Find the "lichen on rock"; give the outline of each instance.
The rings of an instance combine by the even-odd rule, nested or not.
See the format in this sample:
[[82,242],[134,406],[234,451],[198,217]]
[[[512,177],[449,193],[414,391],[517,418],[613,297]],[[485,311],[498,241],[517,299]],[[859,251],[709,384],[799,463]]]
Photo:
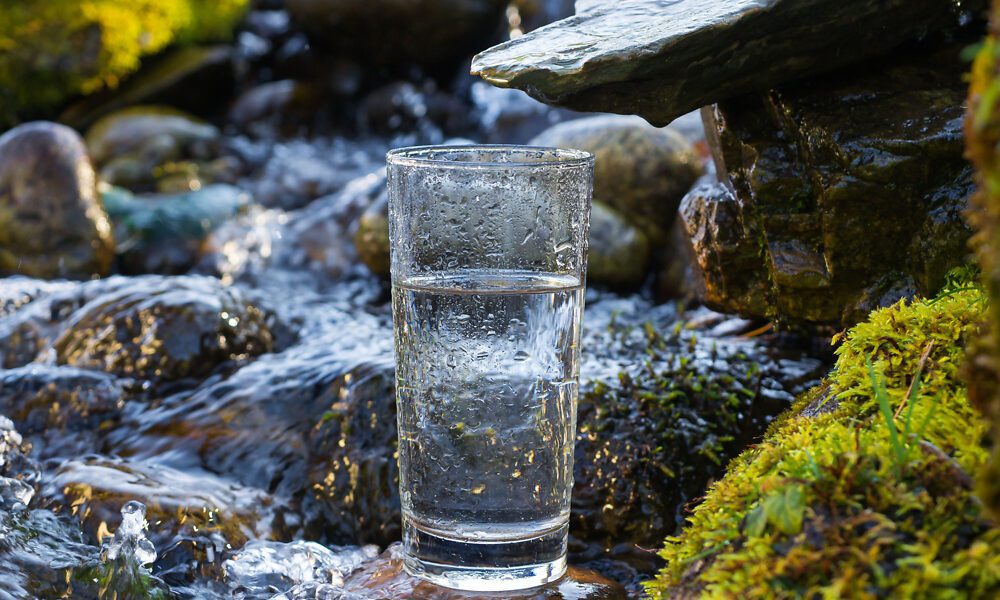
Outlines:
[[712,486],[680,535],[669,539],[660,554],[668,564],[647,587],[653,598],[680,597],[994,597],[1000,590],[1000,530],[989,521],[972,492],[972,476],[987,462],[988,452],[981,446],[988,426],[969,403],[960,373],[967,341],[977,334],[986,309],[986,295],[975,286],[957,285],[932,300],[903,301],[879,311],[841,337],[837,365],[824,384],[801,397],[795,406],[772,426],[764,440],[732,461],[724,478]]
[[83,2],[72,0],[16,0],[5,3],[0,15],[0,123],[13,121],[26,112],[33,113],[48,111],[75,95],[92,93],[107,88],[117,87],[120,81],[137,70],[143,57],[154,54],[173,43],[227,37],[248,4],[247,0],[94,0]]

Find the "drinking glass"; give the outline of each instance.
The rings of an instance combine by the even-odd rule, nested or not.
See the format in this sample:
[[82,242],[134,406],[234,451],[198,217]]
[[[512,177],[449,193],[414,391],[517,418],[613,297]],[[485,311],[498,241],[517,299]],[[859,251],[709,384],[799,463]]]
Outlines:
[[480,591],[499,591],[528,588],[561,578],[566,569],[566,550],[572,481],[580,344],[594,158],[583,151],[517,146],[441,146],[398,149],[388,153],[389,212],[404,565],[409,573],[447,587]]

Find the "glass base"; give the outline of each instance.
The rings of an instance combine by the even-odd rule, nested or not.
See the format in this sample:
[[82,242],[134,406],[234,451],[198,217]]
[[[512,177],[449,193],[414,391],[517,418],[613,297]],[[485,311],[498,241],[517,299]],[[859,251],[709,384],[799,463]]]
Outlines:
[[441,586],[460,590],[486,592],[503,592],[537,587],[558,580],[565,574],[567,567],[566,557],[568,526],[563,526],[535,537],[515,540],[494,540],[482,541],[458,540],[421,528],[408,519],[404,519],[403,550],[403,567],[409,574]]

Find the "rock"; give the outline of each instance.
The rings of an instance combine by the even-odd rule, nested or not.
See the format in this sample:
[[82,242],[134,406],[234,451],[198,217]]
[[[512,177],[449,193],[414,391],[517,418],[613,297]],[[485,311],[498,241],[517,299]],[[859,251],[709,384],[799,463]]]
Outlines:
[[123,4],[115,0],[97,0],[87,5],[87,11],[74,4],[48,3],[27,3],[6,7],[0,29],[0,38],[6,40],[0,65],[0,124],[12,123],[34,115],[45,116],[65,101],[81,94],[90,94],[115,85],[136,71],[145,57],[159,53],[173,42],[217,39],[226,37],[242,14],[249,0],[228,0],[217,2],[205,2],[201,0],[163,0]]
[[965,263],[970,232],[961,216],[972,189],[971,169],[963,157],[962,117],[965,91],[958,56],[960,45],[919,50],[860,71],[851,69],[768,93],[729,101],[711,111],[707,124],[720,174],[724,172],[738,202],[732,202],[723,191],[700,192],[687,204],[688,226],[706,276],[709,300],[723,310],[796,322],[850,324],[907,294],[934,295],[949,269]]
[[98,121],[87,132],[87,145],[93,159],[99,167],[101,178],[108,183],[136,190],[155,189],[157,179],[163,174],[158,172],[166,164],[189,159],[208,161],[216,155],[220,134],[215,127],[175,109],[157,106],[135,106],[109,114]]
[[384,279],[388,279],[390,275],[390,247],[388,217],[388,201],[387,194],[383,194],[359,218],[354,239],[356,251],[362,263],[374,273]]
[[146,517],[152,525],[146,535],[160,552],[157,562],[158,569],[178,571],[189,569],[188,563],[196,564],[202,571],[221,571],[222,557],[229,549],[243,546],[248,540],[282,535],[284,509],[279,501],[259,490],[239,486],[208,473],[187,468],[181,471],[150,462],[118,459],[91,455],[65,461],[47,477],[42,494],[55,512],[73,514],[88,536],[96,540],[107,533],[107,526],[116,522],[122,505],[137,501],[145,505]]
[[57,363],[102,371],[127,377],[160,381],[206,376],[226,362],[241,361],[282,348],[291,336],[275,316],[237,289],[224,286],[213,278],[188,276],[171,278],[147,276],[134,278],[112,278],[83,284],[64,292],[53,293],[28,305],[0,322],[0,360],[6,368],[22,366],[52,352]]
[[681,216],[693,246],[696,260],[704,278],[704,301],[711,307],[738,309],[746,314],[759,315],[768,313],[771,300],[769,283],[766,278],[765,258],[753,234],[755,224],[750,216],[744,214],[744,208],[727,186],[720,183],[706,183],[694,188],[682,201]]
[[642,574],[659,568],[658,560],[645,549],[660,546],[665,537],[676,532],[685,523],[687,503],[702,495],[709,482],[725,473],[726,464],[765,430],[773,417],[788,407],[796,395],[817,381],[823,368],[820,362],[766,357],[762,349],[753,342],[702,330],[670,326],[672,313],[641,306],[604,306],[599,303],[588,306],[589,331],[585,331],[584,346],[600,361],[599,348],[617,348],[611,356],[645,356],[643,362],[634,358],[590,381],[585,376],[579,401],[571,523],[571,560],[581,565],[607,557],[630,565]]
[[233,94],[236,84],[233,50],[228,45],[214,46],[190,46],[177,48],[152,61],[120,88],[91,96],[73,105],[60,115],[59,121],[80,129],[88,126],[109,113],[134,105],[165,105],[203,115],[212,115],[224,108]]
[[21,125],[0,136],[0,276],[17,274],[43,278],[85,278],[107,275],[115,247],[110,225],[97,194],[95,174],[82,140],[72,129],[52,123],[38,122]]
[[959,4],[948,0],[888,0],[877,5],[859,0],[844,2],[833,0],[628,0],[588,2],[577,15],[485,51],[473,59],[472,71],[496,86],[524,89],[540,100],[578,110],[637,114],[661,126],[686,113],[725,98],[783,84],[800,77],[826,71],[882,53],[935,29],[957,28],[959,9],[979,15],[987,3],[982,0],[967,0]]
[[500,0],[421,0],[410,2],[400,2],[392,0],[287,0],[286,6],[294,21],[306,30],[315,45],[363,60],[372,67],[405,72],[406,67],[413,65],[432,70],[456,67],[469,55],[487,45],[492,36],[499,32],[506,3]]
[[228,112],[228,120],[243,128],[254,128],[264,124],[276,127],[280,130],[292,130],[310,122],[315,115],[322,107],[324,99],[321,90],[315,85],[299,81],[281,80],[262,84],[246,91],[236,99]]
[[625,590],[618,584],[604,578],[596,573],[570,566],[565,577],[556,582],[527,590],[501,593],[466,592],[440,587],[410,575],[403,570],[400,544],[393,544],[377,559],[367,563],[347,578],[344,587],[346,591],[356,593],[361,598],[392,598],[396,600],[412,600],[428,598],[439,600],[453,600],[499,598],[514,600],[626,600]]
[[102,373],[73,368],[44,365],[31,365],[24,367],[0,371],[0,412],[14,421],[19,430],[32,437],[34,456],[41,460],[58,456],[72,456],[92,451],[96,446],[97,431],[110,428],[117,424],[125,404],[131,382]]
[[644,233],[633,226],[614,210],[599,202],[594,202],[591,211],[589,250],[587,273],[588,283],[598,284],[620,289],[636,288],[645,280],[650,264],[650,245]]
[[214,230],[246,209],[250,203],[249,197],[238,188],[223,184],[215,184],[188,193],[173,195],[157,195],[137,197],[122,188],[106,188],[102,190],[104,204],[115,227],[122,272],[132,274],[150,273],[177,274],[187,272],[199,259],[204,241]]
[[[778,589],[791,597],[811,597],[829,590],[875,597],[932,597],[939,594],[973,598],[996,596],[1000,582],[988,565],[1000,549],[997,527],[973,493],[971,476],[989,460],[983,443],[987,424],[971,407],[960,372],[967,342],[977,335],[985,312],[985,293],[965,282],[934,300],[906,301],[876,312],[841,338],[837,364],[825,384],[801,396],[792,409],[773,424],[764,438],[731,463],[724,477],[713,485],[688,517],[686,529],[665,544],[660,554],[667,564],[648,589],[653,599],[710,597],[731,598],[766,596]],[[912,380],[922,372],[920,391],[911,393]],[[939,573],[955,573],[942,582]]]
[[103,294],[74,314],[71,326],[54,342],[58,363],[97,369],[125,376],[167,380],[204,376],[225,361],[244,359],[275,350],[278,343],[272,330],[273,316],[258,307],[237,290],[225,288],[208,278],[191,278],[183,281],[174,279],[148,280],[148,286],[132,285],[116,292]]
[[655,260],[656,265],[653,285],[654,297],[658,302],[681,299],[701,303],[705,295],[704,278],[694,254],[694,248],[681,218],[677,218],[668,233],[667,240],[658,250]]
[[594,182],[594,199],[608,205],[645,232],[654,245],[662,242],[675,218],[680,200],[703,172],[702,163],[689,142],[672,130],[655,128],[635,117],[596,116],[558,124],[537,136],[528,144],[581,149],[596,155]]
[[991,14],[990,31],[973,64],[969,94],[969,109],[966,119],[967,155],[975,166],[977,190],[972,199],[973,208],[968,214],[970,223],[975,229],[974,247],[982,273],[978,278],[985,284],[990,297],[989,324],[969,349],[965,378],[969,385],[969,399],[991,423],[991,459],[978,474],[977,493],[994,519],[1000,519],[1000,342],[1000,302],[1000,246],[998,242],[998,219],[1000,215],[1000,193],[994,183],[1000,178],[1000,154],[998,150],[1000,114],[998,107],[989,100],[989,90],[996,86],[997,60],[995,51],[1000,24],[1000,7],[994,4]]

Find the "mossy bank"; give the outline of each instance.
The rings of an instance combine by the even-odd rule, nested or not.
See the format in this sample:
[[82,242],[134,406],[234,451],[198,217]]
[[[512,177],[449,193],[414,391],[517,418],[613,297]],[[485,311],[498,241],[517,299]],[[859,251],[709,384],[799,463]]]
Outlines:
[[988,304],[984,290],[954,282],[938,299],[902,302],[876,312],[841,338],[836,367],[824,384],[804,395],[786,415],[774,423],[763,441],[730,462],[726,476],[711,487],[680,536],[668,539],[661,555],[668,564],[647,588],[653,598],[805,597],[810,598],[903,598],[996,597],[1000,592],[1000,529],[990,522],[972,490],[973,479],[989,458],[983,444],[988,425],[970,405],[960,373],[967,341],[977,334]]
[[248,0],[99,0],[9,0],[0,11],[0,125],[9,125],[20,119],[43,116],[72,97],[118,86],[121,81],[138,69],[143,58],[161,51],[171,44],[228,37],[247,6]]

